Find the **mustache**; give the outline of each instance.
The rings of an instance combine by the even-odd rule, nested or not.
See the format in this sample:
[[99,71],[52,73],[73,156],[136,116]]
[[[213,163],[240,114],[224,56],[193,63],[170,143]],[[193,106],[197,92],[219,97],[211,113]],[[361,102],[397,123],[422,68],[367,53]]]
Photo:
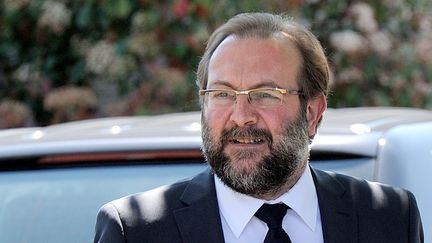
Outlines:
[[221,143],[223,146],[225,145],[230,141],[236,138],[258,138],[262,140],[267,142],[270,146],[273,142],[273,137],[269,131],[265,129],[259,129],[255,127],[239,128],[241,127],[235,127],[233,128],[224,130],[221,137]]

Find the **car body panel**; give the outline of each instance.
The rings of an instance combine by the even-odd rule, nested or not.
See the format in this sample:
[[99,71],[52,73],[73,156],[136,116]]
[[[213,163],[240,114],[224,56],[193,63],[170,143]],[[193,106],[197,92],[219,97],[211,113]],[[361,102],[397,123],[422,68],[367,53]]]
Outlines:
[[[0,242],[91,242],[94,232],[93,227],[98,208],[110,200],[189,177],[207,168],[201,150],[200,112],[152,116],[105,118],[74,122],[44,127],[13,129],[0,131],[0,206]],[[411,190],[416,196],[424,224],[426,242],[432,242],[432,214],[431,210],[432,200],[429,185],[432,181],[430,175],[432,171],[432,111],[408,108],[346,108],[327,110],[321,126],[311,146],[311,165],[317,168],[346,174],[366,179],[394,185]]]
[[398,126],[388,131],[380,142],[380,149],[379,154],[380,162],[377,164],[375,180],[383,183],[405,188],[413,192],[416,197],[424,225],[426,234],[428,241],[424,242],[432,242],[431,236],[432,232],[432,189],[430,188],[432,184],[432,121],[413,125],[407,124]]
[[[125,117],[97,119],[67,123],[45,127],[15,129],[0,131],[0,159],[11,157],[18,157],[36,154],[40,156],[45,154],[90,152],[95,151],[130,151],[151,150],[156,148],[165,149],[184,149],[197,148],[201,147],[200,126],[200,112],[190,112],[189,113],[171,114],[148,117]],[[377,142],[387,130],[398,125],[432,120],[432,112],[418,109],[400,108],[348,108],[344,109],[327,109],[324,121],[313,144],[314,150],[319,151],[329,151],[336,148],[338,152],[343,152],[369,156],[375,156],[377,152]]]

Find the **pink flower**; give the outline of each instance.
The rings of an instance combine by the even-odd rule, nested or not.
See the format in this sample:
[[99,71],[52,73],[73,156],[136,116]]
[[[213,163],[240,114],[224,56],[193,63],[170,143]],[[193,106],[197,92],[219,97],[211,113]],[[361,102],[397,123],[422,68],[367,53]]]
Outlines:
[[0,102],[0,129],[10,128],[14,128],[32,125],[33,117],[31,110],[23,103],[15,100],[11,100],[7,99]]
[[330,38],[330,42],[332,46],[336,49],[349,55],[356,55],[361,53],[367,50],[367,40],[363,37],[357,33],[351,30],[344,30],[346,31],[335,32],[331,34]]
[[366,3],[362,2],[359,2],[352,5],[349,10],[349,13],[354,17],[357,28],[361,31],[366,33],[370,33],[374,32],[378,30],[378,24],[374,16],[374,11],[370,5]]
[[189,11],[189,7],[190,5],[189,0],[177,0],[174,5],[173,8],[174,13],[178,18],[182,18],[187,16]]
[[42,12],[40,17],[38,21],[38,26],[43,27],[47,27],[56,33],[62,33],[66,27],[70,25],[72,13],[63,3],[59,2],[49,1],[45,1],[42,6]]
[[432,37],[432,32],[423,35],[418,38],[415,43],[415,52],[418,59],[428,64],[428,65],[432,65],[432,41],[431,43]]
[[379,31],[372,33],[368,36],[370,48],[376,53],[381,56],[386,56],[390,53],[392,46],[392,42],[388,33],[382,31]]
[[90,49],[90,50],[87,54],[86,59],[87,69],[92,72],[96,74],[102,74],[106,72],[112,63],[116,55],[115,50],[113,45],[105,41],[100,41]]

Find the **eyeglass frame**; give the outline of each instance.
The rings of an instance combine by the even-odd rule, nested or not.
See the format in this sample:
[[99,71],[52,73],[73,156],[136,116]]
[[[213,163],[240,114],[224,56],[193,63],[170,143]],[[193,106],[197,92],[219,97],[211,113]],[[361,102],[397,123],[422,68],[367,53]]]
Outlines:
[[[250,105],[251,103],[251,99],[249,94],[252,92],[261,91],[277,91],[281,93],[283,95],[289,95],[287,94],[293,95],[297,95],[301,96],[304,95],[302,90],[287,89],[279,88],[256,88],[254,89],[244,90],[224,89],[203,89],[198,91],[199,96],[205,96],[206,92],[207,93],[218,91],[221,91],[234,92],[236,96],[235,95],[234,105],[237,101],[237,97],[240,95],[247,95],[247,99]],[[282,100],[281,103],[282,105]]]

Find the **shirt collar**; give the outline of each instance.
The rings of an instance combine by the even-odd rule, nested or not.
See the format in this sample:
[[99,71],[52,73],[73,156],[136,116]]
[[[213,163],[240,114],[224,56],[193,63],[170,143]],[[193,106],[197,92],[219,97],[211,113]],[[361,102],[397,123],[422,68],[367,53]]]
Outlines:
[[272,204],[282,202],[291,207],[294,212],[297,213],[309,228],[314,231],[316,227],[316,222],[318,215],[318,202],[315,187],[309,166],[306,167],[302,175],[295,185],[288,191],[275,200],[267,201],[259,199],[243,194],[237,192],[227,186],[215,175],[215,185],[219,207],[221,214],[225,219],[227,223],[236,237],[239,237],[248,223],[262,204],[267,203]]

